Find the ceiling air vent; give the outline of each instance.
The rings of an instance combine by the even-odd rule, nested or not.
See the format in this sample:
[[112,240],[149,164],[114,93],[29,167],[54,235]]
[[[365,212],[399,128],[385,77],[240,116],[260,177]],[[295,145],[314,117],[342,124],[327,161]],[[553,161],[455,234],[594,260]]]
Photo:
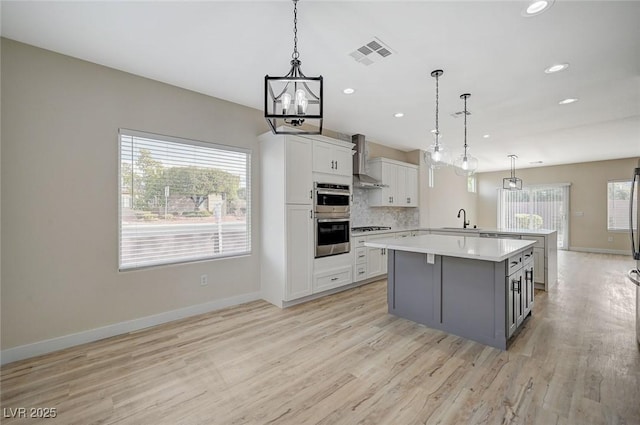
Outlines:
[[397,53],[378,38],[373,36],[373,40],[366,43],[356,49],[348,55],[358,62],[368,66],[395,53]]

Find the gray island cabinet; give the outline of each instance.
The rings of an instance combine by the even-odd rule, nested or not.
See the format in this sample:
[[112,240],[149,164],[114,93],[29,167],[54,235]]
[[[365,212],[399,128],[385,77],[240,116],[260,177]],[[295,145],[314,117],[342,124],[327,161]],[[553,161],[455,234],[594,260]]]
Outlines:
[[403,239],[384,239],[366,242],[365,246],[388,250],[388,309],[389,313],[450,333],[505,350],[509,340],[531,312],[534,301],[533,247],[536,241],[507,239],[489,239],[461,236],[424,235]]

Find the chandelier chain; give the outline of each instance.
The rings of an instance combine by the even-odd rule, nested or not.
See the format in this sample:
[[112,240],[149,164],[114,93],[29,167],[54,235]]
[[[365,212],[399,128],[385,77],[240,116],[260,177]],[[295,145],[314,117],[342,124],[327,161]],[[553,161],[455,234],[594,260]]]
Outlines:
[[298,42],[297,35],[297,1],[299,0],[293,0],[294,6],[294,50],[292,54],[292,59],[297,60],[299,56],[299,54],[297,48],[297,40]]
[[439,136],[439,84],[439,77],[436,73],[436,145],[438,144]]
[[467,96],[465,96],[464,99],[464,155],[466,158],[467,154]]

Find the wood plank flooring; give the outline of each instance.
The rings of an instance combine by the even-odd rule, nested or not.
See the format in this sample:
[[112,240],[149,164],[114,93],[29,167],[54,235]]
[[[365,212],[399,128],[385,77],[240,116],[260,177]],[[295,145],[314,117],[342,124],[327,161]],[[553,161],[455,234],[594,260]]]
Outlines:
[[[640,424],[640,351],[635,338],[635,289],[624,276],[632,264],[630,257],[570,252],[559,252],[559,282],[548,293],[537,292],[533,315],[506,352],[387,315],[385,280],[284,310],[259,301],[5,365],[1,371],[1,424],[208,424],[326,424],[391,424]],[[7,417],[18,408],[56,408],[56,418],[38,419]]]

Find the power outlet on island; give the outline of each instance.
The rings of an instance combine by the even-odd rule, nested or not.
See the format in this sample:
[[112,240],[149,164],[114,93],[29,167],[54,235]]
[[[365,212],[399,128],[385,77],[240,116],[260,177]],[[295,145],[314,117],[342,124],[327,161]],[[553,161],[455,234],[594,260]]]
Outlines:
[[200,278],[200,286],[207,286],[208,284],[208,275],[206,274],[202,274]]
[[614,237],[613,236],[609,236],[608,238],[608,242],[610,243],[614,241]]

